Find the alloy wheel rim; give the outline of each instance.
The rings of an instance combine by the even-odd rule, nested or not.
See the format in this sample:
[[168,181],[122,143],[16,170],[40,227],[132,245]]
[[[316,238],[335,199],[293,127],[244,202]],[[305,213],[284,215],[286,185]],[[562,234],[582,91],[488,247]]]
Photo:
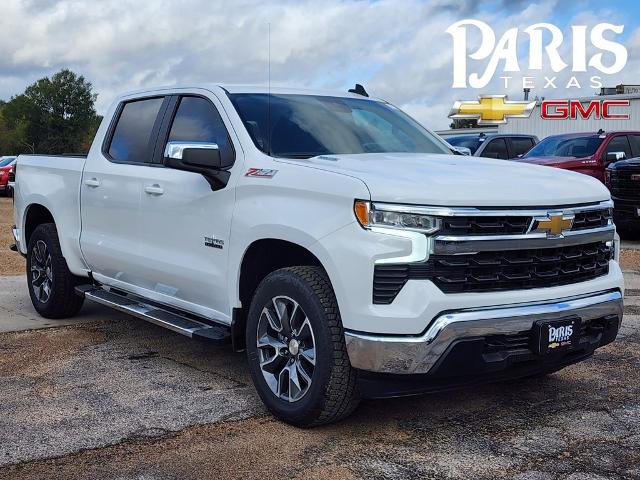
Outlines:
[[34,294],[38,301],[45,304],[50,298],[53,278],[52,278],[51,255],[45,242],[38,239],[31,253],[31,265],[30,269],[31,275],[31,282]]
[[260,368],[266,382],[274,395],[284,401],[293,402],[299,401],[309,390],[312,384],[316,361],[314,332],[310,322],[304,311],[296,301],[286,296],[275,296],[264,307],[260,315],[257,328],[257,345]]

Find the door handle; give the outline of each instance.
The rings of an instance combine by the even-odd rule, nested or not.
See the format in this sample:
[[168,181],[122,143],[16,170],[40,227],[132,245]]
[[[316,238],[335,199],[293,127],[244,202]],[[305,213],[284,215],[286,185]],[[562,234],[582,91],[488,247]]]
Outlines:
[[164,189],[158,184],[152,184],[154,185],[149,185],[144,187],[144,191],[148,194],[153,195],[161,195],[164,193]]
[[100,181],[96,178],[90,178],[92,179],[87,179],[84,181],[85,185],[86,185],[93,188],[100,186]]

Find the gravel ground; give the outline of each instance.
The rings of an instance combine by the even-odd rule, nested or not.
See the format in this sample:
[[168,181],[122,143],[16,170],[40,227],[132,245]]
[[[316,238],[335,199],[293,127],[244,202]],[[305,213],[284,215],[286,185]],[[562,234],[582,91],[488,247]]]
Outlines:
[[572,479],[640,479],[640,320],[640,297],[630,299],[625,325],[617,342],[600,350],[593,358],[548,377],[504,383],[449,393],[366,403],[342,424],[302,431],[273,420],[265,411],[250,384],[243,356],[223,347],[211,348],[126,316],[65,327],[0,335],[0,479],[170,479],[203,478],[256,479],[282,477],[306,479],[321,478]]
[[9,275],[21,275],[25,273],[25,263],[23,257],[9,250],[10,245],[13,244],[13,238],[11,228],[13,224],[13,203],[11,198],[5,197],[0,197],[0,276]]
[[640,270],[640,250],[632,249],[622,249],[620,256],[620,264],[623,269],[628,270]]

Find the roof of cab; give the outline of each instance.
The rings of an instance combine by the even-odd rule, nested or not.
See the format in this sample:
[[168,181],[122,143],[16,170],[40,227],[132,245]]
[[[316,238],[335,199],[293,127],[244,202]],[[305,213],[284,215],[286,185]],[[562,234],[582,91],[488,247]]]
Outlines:
[[231,94],[242,93],[260,93],[310,95],[321,96],[348,97],[353,98],[364,99],[381,100],[373,97],[365,97],[358,94],[347,92],[348,89],[342,90],[334,90],[312,89],[296,88],[277,86],[254,85],[222,84],[207,83],[205,84],[186,84],[171,86],[163,86],[140,89],[123,93],[120,97],[159,93],[167,93],[184,89],[197,89],[214,90],[220,87]]

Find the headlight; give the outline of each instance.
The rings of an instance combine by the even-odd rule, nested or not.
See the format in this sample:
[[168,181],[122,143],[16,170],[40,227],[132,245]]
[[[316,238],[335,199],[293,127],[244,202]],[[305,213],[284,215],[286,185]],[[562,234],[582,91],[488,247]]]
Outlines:
[[386,210],[383,204],[372,205],[370,202],[356,200],[354,204],[354,211],[355,215],[362,227],[366,228],[377,227],[417,231],[427,234],[433,233],[440,229],[442,219],[432,216],[399,211],[395,208]]

